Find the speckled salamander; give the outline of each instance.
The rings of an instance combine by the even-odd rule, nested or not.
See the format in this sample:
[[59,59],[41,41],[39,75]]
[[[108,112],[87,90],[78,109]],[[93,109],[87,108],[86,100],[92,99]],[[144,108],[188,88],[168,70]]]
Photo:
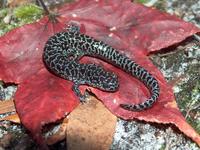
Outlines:
[[154,102],[158,99],[159,95],[159,85],[157,80],[146,70],[125,55],[121,53],[117,50],[101,41],[96,40],[93,38],[84,34],[81,34],[79,30],[79,26],[71,24],[66,32],[61,32],[56,34],[49,38],[45,45],[43,57],[44,62],[51,72],[61,77],[74,83],[72,89],[79,98],[83,102],[88,95],[86,91],[83,95],[79,89],[79,85],[85,84],[99,89],[104,91],[113,92],[117,91],[119,84],[117,75],[111,72],[105,71],[101,66],[94,64],[82,64],[77,61],[85,55],[98,58],[103,60],[119,68],[135,77],[141,81],[147,86],[151,93],[151,97],[142,103],[138,104],[120,104],[121,107],[127,110],[134,111],[140,111],[147,108],[151,107]]

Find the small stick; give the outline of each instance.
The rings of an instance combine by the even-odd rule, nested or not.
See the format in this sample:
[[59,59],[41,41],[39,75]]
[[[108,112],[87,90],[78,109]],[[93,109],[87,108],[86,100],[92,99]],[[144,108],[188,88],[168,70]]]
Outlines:
[[50,13],[48,9],[44,3],[43,0],[38,0],[42,6],[47,15],[51,14]]
[[193,35],[195,39],[199,42],[200,42],[200,36],[196,34]]
[[48,14],[49,19],[48,24],[50,20],[51,22],[55,23],[58,22],[56,18],[58,15],[58,14],[53,13],[49,11],[49,10],[45,4],[43,0],[37,0],[37,2],[39,2],[44,10],[46,14],[47,16]]

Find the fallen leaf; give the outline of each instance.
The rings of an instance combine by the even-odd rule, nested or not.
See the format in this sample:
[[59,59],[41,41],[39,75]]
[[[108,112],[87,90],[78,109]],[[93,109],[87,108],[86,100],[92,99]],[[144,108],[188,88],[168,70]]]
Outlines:
[[15,123],[16,123],[20,124],[21,122],[19,116],[16,114],[12,114],[5,117],[1,118],[0,117],[0,121],[6,121],[4,120],[9,121]]
[[[55,126],[55,128],[58,128],[54,133],[46,138],[46,142],[48,145],[52,145],[60,141],[61,141],[66,138],[66,132],[68,120],[69,119],[65,118],[62,123],[57,126],[59,127]],[[48,132],[50,132],[49,130]]]
[[93,150],[91,149],[100,150],[109,149],[112,142],[113,136],[115,129],[117,118],[107,110],[101,102],[96,99],[92,98],[86,102],[84,105],[80,104],[72,113],[71,112],[68,118],[67,131],[67,137],[66,137],[68,149],[79,150],[77,149],[86,150]]
[[5,114],[3,113],[11,112],[15,111],[15,106],[13,100],[3,100],[5,101],[0,101],[0,114]]

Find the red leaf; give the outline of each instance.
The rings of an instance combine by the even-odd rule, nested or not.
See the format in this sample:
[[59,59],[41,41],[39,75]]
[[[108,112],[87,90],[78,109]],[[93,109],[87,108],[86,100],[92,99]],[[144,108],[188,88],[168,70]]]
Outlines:
[[23,123],[30,131],[35,139],[42,145],[41,129],[43,125],[57,120],[63,117],[72,111],[78,104],[77,98],[71,90],[72,83],[59,78],[48,72],[43,64],[42,59],[43,48],[45,43],[50,36],[59,31],[63,30],[64,24],[70,21],[78,21],[85,29],[85,34],[89,35],[97,39],[101,40],[125,53],[150,72],[158,79],[161,89],[160,97],[157,103],[150,109],[140,112],[131,112],[124,110],[119,107],[119,103],[138,103],[144,100],[149,96],[148,91],[142,83],[118,69],[102,61],[85,57],[81,62],[92,62],[99,63],[109,70],[111,70],[118,74],[120,82],[120,90],[114,93],[103,92],[96,89],[90,88],[109,109],[114,114],[125,119],[129,119],[136,118],[142,120],[161,123],[173,123],[182,131],[200,145],[200,136],[186,123],[184,118],[178,110],[171,87],[167,85],[164,78],[158,69],[149,61],[147,56],[150,52],[159,50],[181,41],[193,34],[200,31],[198,28],[175,17],[141,5],[131,3],[127,0],[117,0],[109,1],[101,0],[97,1],[89,0],[81,0],[70,5],[66,5],[59,9],[59,16],[57,25],[50,23],[46,17],[35,23],[21,27],[12,31],[0,38],[0,78],[7,82],[14,82],[19,84],[15,99],[17,111]]
[[71,86],[72,84],[51,74],[44,68],[38,72],[34,75],[32,75],[29,79],[25,81],[20,84],[15,97],[17,111],[20,117],[22,122],[31,132],[33,136],[36,140],[42,144],[43,140],[41,137],[41,130],[42,126],[49,123],[54,122],[69,114],[78,104],[76,97],[71,91]]

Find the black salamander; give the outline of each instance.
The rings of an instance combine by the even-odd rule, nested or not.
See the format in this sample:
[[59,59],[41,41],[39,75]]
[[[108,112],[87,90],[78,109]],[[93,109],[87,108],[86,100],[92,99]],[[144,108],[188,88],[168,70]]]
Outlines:
[[159,92],[160,88],[157,80],[146,70],[124,54],[120,53],[119,51],[103,42],[81,33],[79,27],[75,24],[70,24],[67,31],[58,33],[49,38],[45,45],[43,59],[48,69],[58,76],[71,81],[74,83],[72,89],[79,98],[81,102],[84,102],[89,93],[85,92],[83,95],[79,90],[79,86],[85,84],[99,89],[104,91],[113,92],[117,91],[119,84],[117,75],[112,72],[105,71],[101,66],[94,64],[82,64],[77,61],[84,56],[89,56],[101,59],[119,68],[140,80],[147,86],[151,93],[151,97],[142,103],[138,104],[120,104],[121,107],[127,110],[132,111],[140,111],[151,107],[153,103],[157,100],[159,96]]

